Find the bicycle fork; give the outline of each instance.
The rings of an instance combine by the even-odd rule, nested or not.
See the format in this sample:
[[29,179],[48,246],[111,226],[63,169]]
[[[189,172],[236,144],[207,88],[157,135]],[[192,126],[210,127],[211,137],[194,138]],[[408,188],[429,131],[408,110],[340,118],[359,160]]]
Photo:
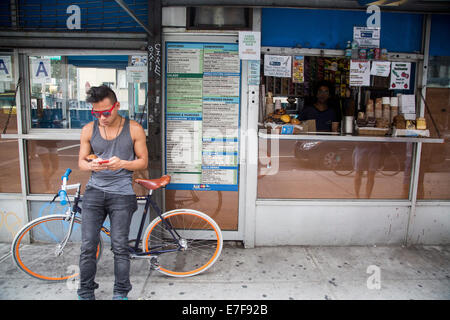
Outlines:
[[58,257],[61,255],[62,255],[64,249],[72,233],[75,219],[75,214],[76,213],[72,212],[69,208],[68,211],[70,210],[70,212],[65,220],[65,221],[69,221],[70,220],[69,224],[69,228],[67,233],[62,241],[58,244],[57,245],[55,249],[55,256]]

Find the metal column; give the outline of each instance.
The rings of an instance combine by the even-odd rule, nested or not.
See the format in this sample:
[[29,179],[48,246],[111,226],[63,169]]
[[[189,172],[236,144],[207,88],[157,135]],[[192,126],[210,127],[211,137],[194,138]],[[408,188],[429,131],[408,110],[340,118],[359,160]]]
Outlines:
[[[160,0],[148,0],[148,9],[150,29],[152,36],[148,38],[147,50],[148,54],[148,118],[148,136],[149,164],[149,172],[150,178],[159,178],[162,174],[162,137],[161,133],[162,109],[161,96],[162,92],[161,67],[162,56],[161,39],[162,9]],[[161,208],[164,208],[162,201],[162,190],[157,190],[153,196]]]

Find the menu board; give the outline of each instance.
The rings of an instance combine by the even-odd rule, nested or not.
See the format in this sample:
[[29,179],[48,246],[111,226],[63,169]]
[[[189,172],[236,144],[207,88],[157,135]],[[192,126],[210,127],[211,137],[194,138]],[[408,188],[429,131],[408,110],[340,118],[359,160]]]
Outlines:
[[175,190],[217,190],[234,191],[238,190],[240,103],[240,92],[241,66],[239,56],[238,44],[201,43],[183,43],[167,42],[165,118],[165,173],[171,176],[171,183],[165,188]]

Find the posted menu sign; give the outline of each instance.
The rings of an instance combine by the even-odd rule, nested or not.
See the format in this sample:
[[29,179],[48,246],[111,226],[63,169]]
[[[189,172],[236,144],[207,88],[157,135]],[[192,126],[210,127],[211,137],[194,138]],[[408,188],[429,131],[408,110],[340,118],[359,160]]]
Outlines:
[[165,172],[173,178],[166,189],[183,190],[215,190],[238,191],[240,95],[240,68],[239,49],[237,44],[193,43],[181,43],[167,42],[166,47],[167,56],[166,69],[165,132],[165,151],[166,155],[165,166]]

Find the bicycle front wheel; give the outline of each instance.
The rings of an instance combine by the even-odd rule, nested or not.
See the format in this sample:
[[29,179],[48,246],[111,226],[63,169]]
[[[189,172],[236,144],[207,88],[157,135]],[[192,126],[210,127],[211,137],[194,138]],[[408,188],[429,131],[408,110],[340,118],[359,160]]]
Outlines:
[[158,255],[159,271],[169,276],[182,277],[186,277],[196,275],[210,268],[217,260],[220,256],[223,244],[223,240],[221,230],[215,221],[207,215],[199,211],[186,209],[178,209],[162,214],[163,221],[159,216],[151,222],[146,231],[144,237],[144,249],[152,255]]
[[[63,248],[61,246],[69,231],[70,221],[66,221],[67,215],[51,215],[33,220],[21,229],[16,236],[12,244],[12,255],[14,261],[20,269],[31,276],[42,280],[53,281],[62,281],[79,276],[79,261],[81,242],[81,220],[77,217],[75,218],[71,236]],[[97,260],[101,257],[102,243],[100,240],[97,251]]]

